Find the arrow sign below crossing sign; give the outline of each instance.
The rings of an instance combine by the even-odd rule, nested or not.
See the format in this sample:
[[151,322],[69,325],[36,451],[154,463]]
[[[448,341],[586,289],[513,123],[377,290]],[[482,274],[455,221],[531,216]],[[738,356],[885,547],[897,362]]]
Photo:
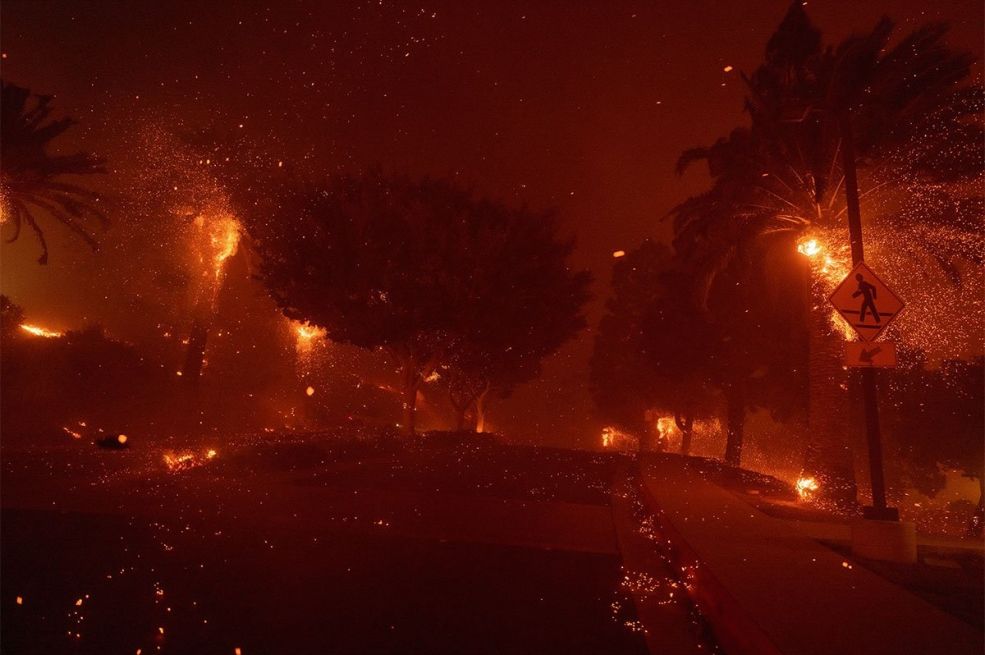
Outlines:
[[888,288],[864,262],[859,262],[828,298],[839,314],[855,329],[862,341],[874,341],[882,332],[898,315],[904,306],[903,301]]
[[861,342],[850,342],[846,343],[844,362],[846,366],[858,368],[894,368],[897,362],[895,344],[885,341],[873,342],[875,343]]

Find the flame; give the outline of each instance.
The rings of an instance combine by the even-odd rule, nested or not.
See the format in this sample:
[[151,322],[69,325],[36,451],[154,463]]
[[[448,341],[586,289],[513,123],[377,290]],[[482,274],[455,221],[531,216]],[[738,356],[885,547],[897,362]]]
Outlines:
[[217,267],[222,265],[225,260],[236,253],[240,237],[238,225],[233,219],[224,221],[221,225],[221,232],[217,234],[212,234],[212,243],[219,249],[214,259]]
[[295,322],[294,327],[299,340],[309,341],[322,338],[326,336],[327,332],[324,328],[308,323],[303,323]]
[[813,477],[802,477],[797,480],[795,486],[796,490],[801,499],[806,500],[815,492],[819,489],[819,482]]
[[43,327],[25,323],[21,323],[19,327],[23,330],[33,335],[48,338],[58,338],[64,336],[63,332],[48,329]]
[[240,239],[240,227],[238,221],[230,214],[221,214],[209,221],[209,238],[211,247],[214,251],[213,260],[214,274],[217,280],[221,277],[226,260],[236,254]]
[[199,456],[192,452],[185,452],[178,454],[168,452],[164,454],[163,460],[170,473],[175,473],[198,467],[203,465],[217,457],[217,452],[213,449],[208,449],[203,455]]
[[603,448],[634,449],[638,443],[636,437],[626,433],[613,426],[607,426],[603,428],[601,435],[601,441]]
[[211,298],[213,306],[222,284],[222,278],[227,261],[237,253],[241,235],[241,227],[235,216],[226,210],[223,205],[217,204],[194,215],[193,223],[196,228],[194,251],[202,270],[204,285],[200,292],[203,298]]
[[812,238],[810,239],[805,238],[800,240],[797,245],[797,251],[808,257],[813,257],[821,252],[822,248],[818,241]]
[[316,346],[327,336],[327,329],[305,322],[289,320],[289,326],[295,338],[295,352],[300,373],[302,378],[313,366]]
[[669,441],[671,436],[676,433],[677,429],[676,422],[673,417],[662,417],[657,419],[656,425],[660,441],[665,444]]
[[[850,272],[850,261],[845,247],[832,247],[831,236],[827,241],[820,235],[812,235],[801,239],[797,243],[797,251],[811,259],[811,269],[817,295],[815,299],[827,298]],[[822,301],[832,329],[848,341],[855,340],[854,330],[826,301]]]

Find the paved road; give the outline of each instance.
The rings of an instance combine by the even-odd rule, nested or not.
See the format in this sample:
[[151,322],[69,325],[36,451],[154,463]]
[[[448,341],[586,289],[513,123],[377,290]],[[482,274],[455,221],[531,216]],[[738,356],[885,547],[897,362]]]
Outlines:
[[237,646],[244,653],[605,653],[643,655],[647,649],[642,636],[625,628],[622,619],[636,619],[631,602],[614,621],[612,608],[622,576],[607,489],[613,465],[586,455],[528,453],[537,466],[525,466],[523,452],[420,452],[357,462],[322,459],[247,445],[225,446],[216,458],[182,473],[168,473],[158,452],[103,453],[82,449],[4,457],[2,594],[0,612],[4,653],[153,653],[232,653]]

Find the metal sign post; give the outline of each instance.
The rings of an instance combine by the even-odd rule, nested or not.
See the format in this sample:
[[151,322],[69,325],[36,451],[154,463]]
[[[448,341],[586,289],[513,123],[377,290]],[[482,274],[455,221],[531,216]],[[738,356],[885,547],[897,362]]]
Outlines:
[[[854,269],[832,296],[832,302],[841,301],[843,293],[838,293],[850,280],[856,284],[856,288],[848,291],[848,296],[857,302],[858,321],[849,320],[864,341],[872,340],[883,331],[882,312],[891,310],[878,308],[879,290],[874,281],[879,279],[865,266],[854,145],[850,117],[847,110],[840,113],[839,119],[842,135],[842,157],[850,240]],[[866,367],[861,371],[873,506],[863,508],[864,518],[899,521],[898,509],[887,507],[875,374],[874,367]],[[899,306],[885,322],[891,321],[902,307],[902,302],[893,295]],[[836,309],[846,318],[846,313],[835,303]],[[871,274],[871,279],[867,278],[866,271]],[[847,307],[855,312],[854,307]]]

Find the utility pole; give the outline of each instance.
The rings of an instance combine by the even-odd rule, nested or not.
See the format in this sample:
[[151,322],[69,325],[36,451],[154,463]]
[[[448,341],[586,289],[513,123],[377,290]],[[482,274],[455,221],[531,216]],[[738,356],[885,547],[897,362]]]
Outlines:
[[[897,508],[887,508],[880,425],[878,411],[878,402],[875,372],[872,368],[863,368],[861,372],[861,378],[873,506],[863,508],[864,518],[899,521],[899,514]],[[839,111],[839,119],[842,141],[841,145],[849,230],[853,267],[864,261],[863,241],[853,136],[849,110]]]

